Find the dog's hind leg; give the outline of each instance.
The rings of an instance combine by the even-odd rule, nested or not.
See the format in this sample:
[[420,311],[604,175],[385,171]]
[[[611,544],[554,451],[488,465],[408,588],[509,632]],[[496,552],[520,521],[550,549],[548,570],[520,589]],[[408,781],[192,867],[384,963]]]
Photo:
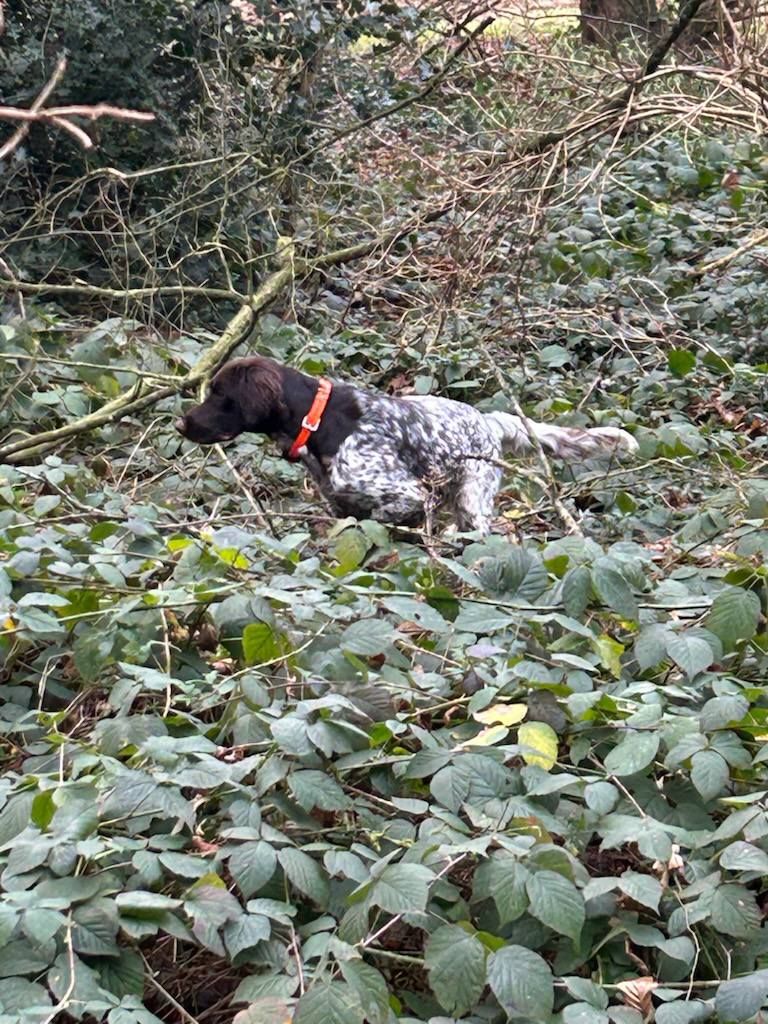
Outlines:
[[454,498],[457,526],[460,531],[476,531],[484,536],[490,532],[494,508],[494,501],[500,485],[502,474],[501,469],[492,463],[478,459],[467,462]]

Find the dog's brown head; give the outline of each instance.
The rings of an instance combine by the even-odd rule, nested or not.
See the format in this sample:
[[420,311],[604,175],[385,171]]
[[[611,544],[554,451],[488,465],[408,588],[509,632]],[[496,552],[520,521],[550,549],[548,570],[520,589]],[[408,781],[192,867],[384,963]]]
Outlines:
[[204,446],[230,440],[245,431],[273,435],[280,432],[285,422],[287,410],[283,393],[284,389],[282,368],[271,360],[257,356],[230,361],[213,377],[207,398],[203,403],[194,407],[176,421],[175,428],[187,439]]

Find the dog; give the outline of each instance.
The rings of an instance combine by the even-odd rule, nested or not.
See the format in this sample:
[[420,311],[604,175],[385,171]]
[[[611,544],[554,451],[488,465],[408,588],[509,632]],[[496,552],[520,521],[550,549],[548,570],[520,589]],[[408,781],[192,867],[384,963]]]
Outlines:
[[529,430],[543,448],[557,458],[572,462],[614,453],[632,454],[638,446],[631,434],[614,427],[579,429],[537,423],[503,412],[482,412],[463,402],[432,396],[391,397],[345,383],[316,378],[265,357],[255,356],[228,361],[213,377],[207,398],[176,421],[175,427],[185,439],[205,446],[230,440],[246,431],[266,435],[275,440],[286,458],[303,462],[336,516],[376,520],[406,527],[430,526],[438,509],[451,509],[460,532],[490,533],[495,498],[503,476],[500,461],[505,453],[519,455],[534,450]]

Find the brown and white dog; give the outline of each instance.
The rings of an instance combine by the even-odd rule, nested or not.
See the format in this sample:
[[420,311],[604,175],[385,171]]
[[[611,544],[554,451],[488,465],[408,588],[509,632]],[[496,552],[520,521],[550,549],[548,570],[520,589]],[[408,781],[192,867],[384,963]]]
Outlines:
[[529,430],[548,453],[570,462],[607,455],[632,453],[638,448],[633,436],[615,426],[589,429],[560,427],[533,422],[502,412],[482,412],[462,402],[434,396],[391,397],[344,383],[330,383],[260,356],[231,360],[213,377],[208,397],[176,422],[176,429],[188,440],[205,445],[230,440],[244,432],[264,434],[276,441],[286,457],[302,459],[336,514],[411,526],[420,525],[441,507],[452,510],[458,529],[488,533],[501,480],[500,460],[505,453],[520,454],[533,450]]

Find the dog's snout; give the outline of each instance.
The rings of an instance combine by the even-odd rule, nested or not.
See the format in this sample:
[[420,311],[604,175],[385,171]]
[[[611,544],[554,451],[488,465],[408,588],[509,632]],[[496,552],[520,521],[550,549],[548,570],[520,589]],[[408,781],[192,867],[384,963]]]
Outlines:
[[186,434],[186,421],[185,417],[179,417],[174,424],[175,429],[181,434],[184,435]]

